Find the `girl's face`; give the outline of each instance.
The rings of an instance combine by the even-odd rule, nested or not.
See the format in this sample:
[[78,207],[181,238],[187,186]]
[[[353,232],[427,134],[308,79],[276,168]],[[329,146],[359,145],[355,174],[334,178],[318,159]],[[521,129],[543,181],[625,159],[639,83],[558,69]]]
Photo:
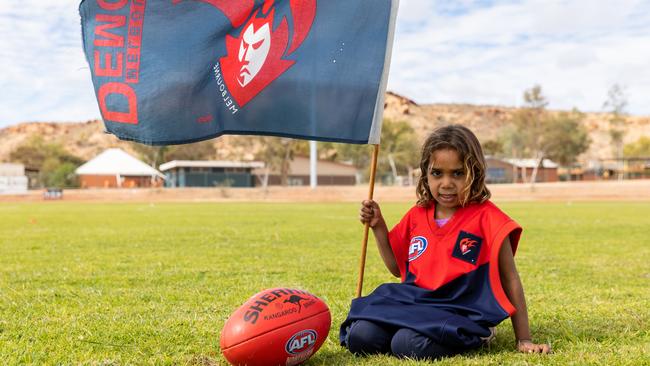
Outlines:
[[432,195],[437,203],[436,218],[446,218],[451,216],[460,205],[460,197],[466,186],[466,176],[462,162],[457,151],[453,149],[435,150],[430,159],[430,165],[427,174],[427,181]]

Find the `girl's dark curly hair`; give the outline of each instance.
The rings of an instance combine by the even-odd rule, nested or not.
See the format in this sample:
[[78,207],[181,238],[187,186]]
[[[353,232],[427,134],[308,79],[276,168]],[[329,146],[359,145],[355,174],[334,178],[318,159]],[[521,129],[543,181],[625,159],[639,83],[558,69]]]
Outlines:
[[492,196],[485,183],[486,165],[481,146],[477,138],[468,128],[457,124],[439,128],[432,132],[423,144],[420,164],[421,174],[418,181],[416,191],[418,200],[417,205],[423,207],[429,207],[434,199],[429,187],[427,179],[433,153],[438,150],[449,149],[455,150],[463,164],[467,184],[463,192],[459,192],[459,200],[462,207],[471,202],[482,203]]

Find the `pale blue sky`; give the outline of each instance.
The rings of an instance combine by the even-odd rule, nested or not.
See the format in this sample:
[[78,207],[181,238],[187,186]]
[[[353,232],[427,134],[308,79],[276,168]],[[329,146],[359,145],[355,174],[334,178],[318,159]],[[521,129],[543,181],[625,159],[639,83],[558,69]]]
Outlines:
[[[388,89],[421,103],[464,103],[521,106],[523,90],[540,83],[552,109],[569,109],[575,106],[584,111],[601,111],[609,88],[614,82],[624,86],[629,102],[627,110],[631,114],[650,115],[650,70],[650,0],[524,0],[520,1],[458,0],[401,0],[394,45]],[[27,121],[83,121],[99,117],[88,68],[82,53],[77,0],[1,0],[0,5],[0,77],[0,127]]]

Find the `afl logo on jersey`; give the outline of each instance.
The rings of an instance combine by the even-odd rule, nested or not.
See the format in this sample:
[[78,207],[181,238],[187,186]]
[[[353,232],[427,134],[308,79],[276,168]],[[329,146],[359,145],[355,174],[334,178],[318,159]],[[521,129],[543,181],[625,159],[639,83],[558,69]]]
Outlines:
[[408,261],[410,262],[416,259],[423,254],[427,247],[428,243],[426,238],[421,236],[417,236],[412,238],[409,245]]

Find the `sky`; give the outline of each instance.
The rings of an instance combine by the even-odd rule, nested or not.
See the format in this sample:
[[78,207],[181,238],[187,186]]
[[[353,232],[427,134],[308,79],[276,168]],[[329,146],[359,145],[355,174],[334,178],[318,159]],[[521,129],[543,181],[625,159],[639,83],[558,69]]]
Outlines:
[[[650,88],[650,0],[501,0],[400,0],[388,85],[388,89],[421,104],[436,103],[464,103],[486,105],[522,106],[524,91],[538,84],[548,100],[550,109],[578,109],[589,112],[601,112],[609,90],[615,83],[622,87],[628,102],[625,112],[635,115],[650,115]],[[0,0],[0,127],[31,121],[84,121],[100,117],[91,82],[89,69],[82,52],[77,0]]]

